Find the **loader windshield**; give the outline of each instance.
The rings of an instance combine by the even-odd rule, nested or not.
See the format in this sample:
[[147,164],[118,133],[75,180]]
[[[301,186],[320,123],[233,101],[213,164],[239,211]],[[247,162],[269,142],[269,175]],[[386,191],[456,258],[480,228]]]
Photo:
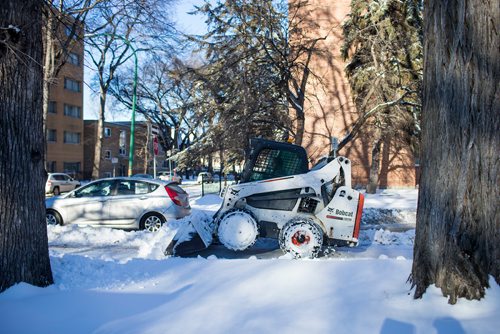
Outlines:
[[260,138],[254,138],[250,140],[250,152],[249,156],[246,160],[241,179],[241,183],[277,178],[306,173],[308,172],[308,163],[306,151],[303,147],[287,143],[271,141]]
[[259,154],[254,165],[250,176],[249,181],[255,181],[281,177],[303,173],[302,159],[296,152],[270,149],[263,149]]

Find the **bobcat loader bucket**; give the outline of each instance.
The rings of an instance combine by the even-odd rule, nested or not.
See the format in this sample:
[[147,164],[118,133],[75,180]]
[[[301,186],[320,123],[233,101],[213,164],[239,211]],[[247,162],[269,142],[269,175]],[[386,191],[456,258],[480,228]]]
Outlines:
[[172,240],[167,247],[164,252],[165,255],[184,256],[206,249],[213,241],[214,223],[209,220],[192,219],[192,220],[182,226],[177,232]]

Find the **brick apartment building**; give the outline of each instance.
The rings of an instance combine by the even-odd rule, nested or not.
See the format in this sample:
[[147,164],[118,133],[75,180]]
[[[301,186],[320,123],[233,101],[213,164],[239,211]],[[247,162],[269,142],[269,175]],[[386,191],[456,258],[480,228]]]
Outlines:
[[[128,172],[130,140],[130,130],[131,126],[130,122],[105,122],[102,149],[102,157],[100,169],[100,178],[116,176],[127,176]],[[153,151],[151,131],[150,126],[145,122],[135,122],[135,128],[134,145],[135,149],[132,174],[149,174],[153,175]],[[97,120],[84,120],[84,152],[83,179],[90,180],[92,176],[95,146],[97,138]],[[158,157],[156,157],[157,171],[164,170],[166,165],[165,156],[160,144]]]
[[[83,85],[84,69],[83,65],[84,55],[84,50],[83,41],[75,40],[67,61],[61,70],[57,78],[49,87],[49,105],[46,123],[47,133],[47,149],[46,164],[48,172],[65,172],[77,178],[81,178],[81,173],[83,166]],[[64,28],[64,34],[69,34],[68,30]]]
[[[311,160],[317,160],[328,153],[331,147],[331,137],[343,138],[358,116],[352,100],[349,83],[344,72],[346,63],[341,59],[340,48],[343,42],[342,31],[342,23],[350,12],[350,0],[331,1],[327,0],[309,0],[308,9],[312,9],[312,18],[319,26],[318,30],[308,32],[313,36],[320,37],[328,36],[325,40],[321,41],[315,46],[321,48],[322,56],[313,56],[311,64],[312,72],[323,80],[320,85],[311,75],[306,89],[306,95],[310,97],[305,104],[305,132],[302,144],[306,149]],[[382,144],[381,162],[379,180],[379,187],[414,187],[417,183],[418,177],[415,165],[415,159],[409,147],[402,146],[394,142],[386,142]],[[353,186],[367,186],[371,159],[371,138],[370,133],[363,133],[338,153],[347,157],[352,161]],[[290,0],[291,3],[299,0]]]

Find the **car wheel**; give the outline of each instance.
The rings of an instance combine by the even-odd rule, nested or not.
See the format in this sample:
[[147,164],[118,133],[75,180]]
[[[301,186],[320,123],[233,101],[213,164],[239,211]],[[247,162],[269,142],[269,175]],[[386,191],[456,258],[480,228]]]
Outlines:
[[321,249],[323,242],[323,232],[319,226],[310,219],[305,219],[300,218],[296,219],[293,219],[286,224],[281,230],[279,236],[279,244],[284,253],[290,253],[295,258],[316,258]]
[[165,218],[164,217],[160,215],[155,213],[145,215],[141,220],[140,223],[140,229],[149,231],[150,232],[157,232],[165,222]]
[[60,215],[56,211],[52,210],[47,210],[46,213],[46,221],[47,225],[63,225],[62,219]]
[[53,193],[55,196],[60,195],[60,191],[59,187],[54,187],[53,192]]

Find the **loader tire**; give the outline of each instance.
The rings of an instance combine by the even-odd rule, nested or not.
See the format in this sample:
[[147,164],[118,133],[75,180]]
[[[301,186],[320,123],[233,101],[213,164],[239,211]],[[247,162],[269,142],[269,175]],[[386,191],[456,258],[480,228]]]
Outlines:
[[252,246],[256,241],[258,234],[258,229],[257,222],[253,215],[249,211],[240,209],[233,209],[226,212],[220,219],[218,224],[217,233],[219,240],[226,248],[237,251],[242,251]]
[[297,218],[290,221],[284,225],[279,234],[279,245],[283,252],[291,254],[294,258],[313,258],[317,257],[322,248],[323,240],[323,233],[320,227],[310,219]]

